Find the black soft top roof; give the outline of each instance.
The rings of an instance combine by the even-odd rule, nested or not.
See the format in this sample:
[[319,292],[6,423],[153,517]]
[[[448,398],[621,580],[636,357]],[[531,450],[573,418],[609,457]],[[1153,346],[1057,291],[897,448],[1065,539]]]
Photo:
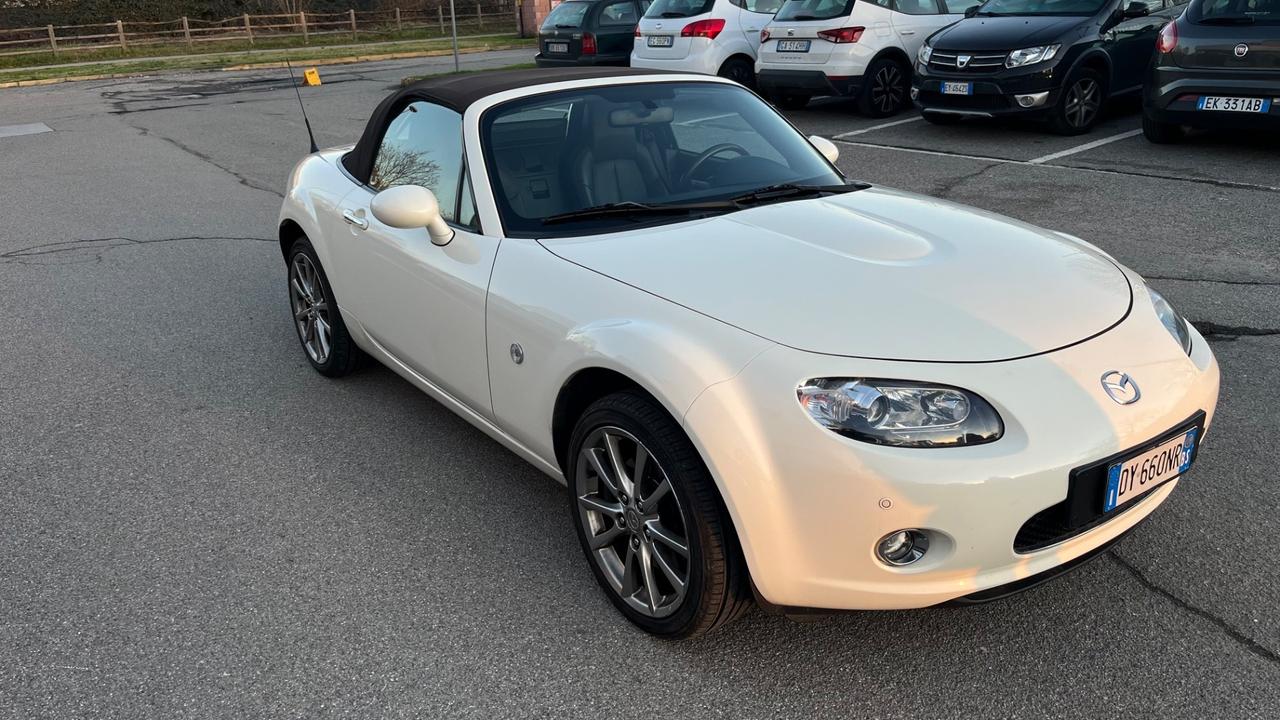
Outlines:
[[671,74],[667,71],[623,68],[582,67],[578,68],[544,68],[456,74],[431,77],[405,87],[384,99],[374,111],[360,139],[352,151],[343,157],[343,165],[359,181],[367,183],[383,131],[389,122],[407,103],[417,100],[427,100],[462,113],[471,105],[489,96],[509,90],[551,83],[600,78]]

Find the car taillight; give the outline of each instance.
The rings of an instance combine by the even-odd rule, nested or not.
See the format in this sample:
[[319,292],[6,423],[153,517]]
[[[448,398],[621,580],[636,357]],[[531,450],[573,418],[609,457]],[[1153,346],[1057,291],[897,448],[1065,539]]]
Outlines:
[[639,26],[637,26],[634,32],[634,37],[638,38],[642,37],[642,35],[638,27]]
[[770,37],[770,33],[768,27],[762,29],[760,33],[760,42],[763,43],[768,41]]
[[1156,46],[1159,53],[1166,54],[1172,52],[1176,47],[1178,40],[1178,34],[1176,26],[1176,22],[1171,21],[1162,27],[1158,35]]
[[714,39],[723,31],[725,24],[725,20],[717,18],[696,21],[685,26],[680,33],[682,37],[702,37],[710,39]]
[[824,30],[817,33],[818,37],[833,43],[841,44],[858,42],[865,29],[864,27],[847,27],[838,29]]
[[596,40],[592,33],[583,33],[582,38],[582,42],[581,53],[584,55],[593,55],[597,53]]

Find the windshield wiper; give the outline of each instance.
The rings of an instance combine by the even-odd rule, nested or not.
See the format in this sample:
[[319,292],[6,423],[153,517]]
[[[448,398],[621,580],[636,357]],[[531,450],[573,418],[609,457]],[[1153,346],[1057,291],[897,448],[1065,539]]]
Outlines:
[[857,182],[851,182],[841,185],[806,185],[790,183],[784,183],[770,186],[756,190],[731,198],[729,202],[739,206],[756,204],[768,201],[794,198],[802,196],[811,196],[852,192],[869,188],[869,184]]
[[987,11],[979,11],[974,13],[974,16],[991,17],[998,17],[1005,16],[1005,14]]
[[665,18],[677,18],[688,17],[687,13],[679,12],[668,11],[660,14],[660,17]]
[[616,215],[658,215],[685,214],[702,211],[731,210],[739,208],[736,204],[730,201],[714,201],[698,203],[649,204],[632,201],[623,201],[594,206],[578,210],[552,215],[541,220],[543,224],[554,224],[575,220]]
[[1245,25],[1254,24],[1255,20],[1252,16],[1244,15],[1222,15],[1224,16],[1202,17],[1199,21],[1200,24],[1220,25]]

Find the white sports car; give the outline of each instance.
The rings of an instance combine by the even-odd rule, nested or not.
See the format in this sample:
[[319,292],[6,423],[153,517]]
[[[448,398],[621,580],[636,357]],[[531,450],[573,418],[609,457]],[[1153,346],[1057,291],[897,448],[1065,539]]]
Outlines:
[[644,71],[582,69],[495,72],[430,80],[400,90],[378,106],[357,145],[310,154],[292,171],[278,229],[297,332],[311,365],[326,376],[344,376],[370,355],[569,488],[573,522],[600,587],[628,619],[655,635],[691,636],[724,624],[755,602],[777,611],[910,608],[993,599],[1037,584],[1103,551],[1163,503],[1196,456],[1218,401],[1219,369],[1206,341],[1133,271],[1081,239],[928,197],[850,182],[834,167],[835,145],[800,133],[752,92],[722,78]]

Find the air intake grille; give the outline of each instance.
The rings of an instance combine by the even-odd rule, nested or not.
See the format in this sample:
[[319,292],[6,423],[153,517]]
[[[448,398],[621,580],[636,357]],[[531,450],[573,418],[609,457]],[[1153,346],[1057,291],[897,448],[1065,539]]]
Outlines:
[[988,53],[982,54],[940,51],[936,50],[932,53],[929,63],[929,68],[951,72],[991,73],[1003,69],[1007,53],[992,54]]

